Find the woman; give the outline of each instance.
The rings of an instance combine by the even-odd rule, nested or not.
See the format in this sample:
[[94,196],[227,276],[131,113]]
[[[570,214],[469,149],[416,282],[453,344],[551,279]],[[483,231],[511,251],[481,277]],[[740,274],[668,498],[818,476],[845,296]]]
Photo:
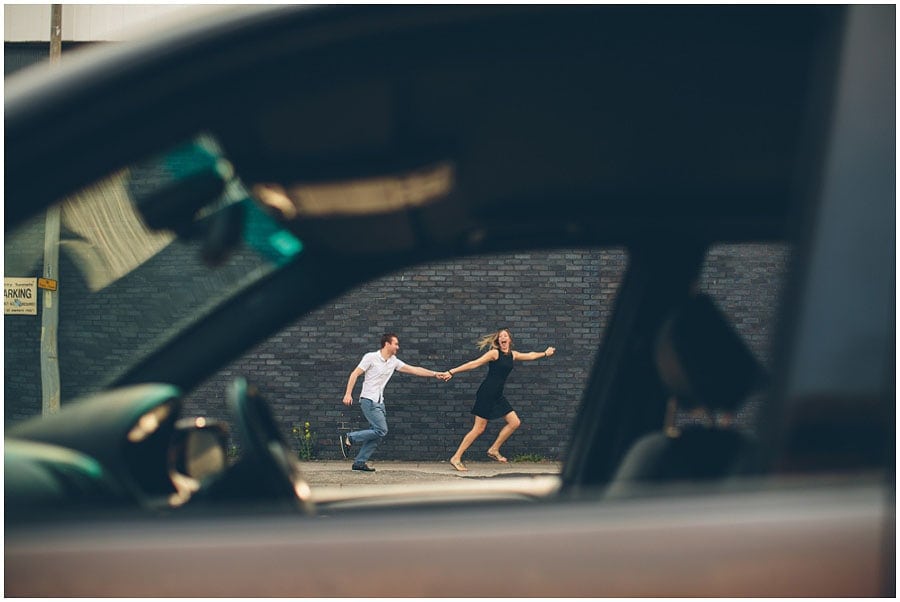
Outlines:
[[475,404],[470,412],[475,416],[473,428],[465,435],[456,452],[450,459],[451,465],[458,471],[468,470],[462,462],[462,456],[470,446],[484,431],[489,420],[502,417],[507,421],[494,442],[487,451],[487,455],[496,461],[506,463],[507,459],[500,454],[500,447],[520,425],[519,418],[503,394],[504,383],[513,367],[513,361],[529,361],[552,356],[556,349],[550,346],[543,352],[517,352],[512,349],[512,338],[508,329],[502,329],[497,332],[484,337],[477,343],[480,349],[491,347],[482,356],[447,371],[440,377],[447,381],[457,373],[476,369],[485,364],[489,364],[487,375],[477,390]]

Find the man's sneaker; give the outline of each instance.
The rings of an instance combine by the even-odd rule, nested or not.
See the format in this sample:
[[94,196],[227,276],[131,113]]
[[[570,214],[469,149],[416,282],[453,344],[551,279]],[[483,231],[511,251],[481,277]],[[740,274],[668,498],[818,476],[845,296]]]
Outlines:
[[352,447],[349,436],[350,435],[341,433],[339,436],[340,447],[342,454],[345,459],[349,457],[350,448]]
[[370,467],[365,463],[358,463],[354,462],[352,466],[352,470],[362,471],[369,472],[375,472],[375,469]]

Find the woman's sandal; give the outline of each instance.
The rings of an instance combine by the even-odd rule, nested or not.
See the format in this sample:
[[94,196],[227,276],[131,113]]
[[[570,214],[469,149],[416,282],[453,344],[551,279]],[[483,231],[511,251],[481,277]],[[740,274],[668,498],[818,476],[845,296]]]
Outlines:
[[497,461],[503,463],[507,463],[508,461],[506,457],[502,456],[499,452],[488,450],[487,453],[488,456]]
[[449,461],[452,467],[458,471],[467,471],[469,470],[465,467],[461,461],[457,462],[456,462],[451,459]]

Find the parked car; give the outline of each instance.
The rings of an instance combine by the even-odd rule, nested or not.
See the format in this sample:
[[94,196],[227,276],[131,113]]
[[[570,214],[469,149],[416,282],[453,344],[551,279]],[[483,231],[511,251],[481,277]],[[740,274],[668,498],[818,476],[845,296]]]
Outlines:
[[[12,596],[895,596],[895,15],[893,6],[465,6],[261,7],[231,12],[132,43],[93,47],[8,78],[5,97],[5,276],[57,278],[43,271],[45,225],[59,207],[61,260],[72,264],[49,301],[65,305],[70,343],[59,354],[60,367],[77,373],[85,388],[42,416],[7,422],[5,433],[5,594]],[[239,373],[222,394],[228,424],[185,413],[185,397],[290,324],[374,278],[427,263],[557,249],[621,250],[628,258],[570,426],[562,472],[553,487],[497,479],[427,498],[399,490],[374,502],[358,491],[318,501],[273,412],[266,384]],[[711,249],[721,244],[780,245],[790,250],[766,361],[760,360],[700,278]],[[6,316],[6,409],[38,406],[34,378],[22,379],[10,362],[38,363],[36,334],[14,337],[22,323]],[[755,413],[736,428],[735,415],[749,404]],[[240,458],[229,458],[229,436],[241,442]]]

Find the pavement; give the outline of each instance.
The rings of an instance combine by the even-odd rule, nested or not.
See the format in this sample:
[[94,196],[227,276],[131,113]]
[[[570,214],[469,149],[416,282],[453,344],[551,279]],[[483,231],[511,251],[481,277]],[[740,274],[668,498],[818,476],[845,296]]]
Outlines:
[[373,472],[351,471],[352,460],[316,460],[300,462],[305,477],[312,488],[324,487],[328,488],[379,484],[396,485],[439,483],[461,483],[478,480],[501,478],[555,476],[560,473],[562,463],[549,461],[535,462],[517,462],[501,463],[493,461],[463,461],[469,470],[465,472],[456,471],[447,461],[419,462],[380,460],[373,459],[368,464],[377,470]]

